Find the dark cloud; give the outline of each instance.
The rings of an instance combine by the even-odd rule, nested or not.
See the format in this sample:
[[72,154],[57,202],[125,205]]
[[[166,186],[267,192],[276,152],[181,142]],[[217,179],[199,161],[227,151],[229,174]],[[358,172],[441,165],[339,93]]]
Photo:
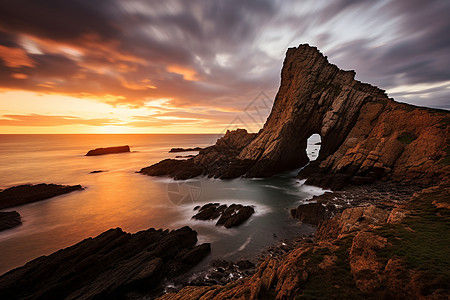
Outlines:
[[[306,42],[322,47],[331,61],[341,67],[356,70],[358,79],[389,89],[400,85],[433,83],[450,80],[450,39],[449,2],[444,0],[420,1],[374,1],[352,0],[296,2],[276,0],[223,1],[193,0],[179,1],[133,0],[128,1],[110,0],[87,1],[83,0],[50,1],[38,0],[16,0],[0,2],[0,45],[13,49],[25,49],[34,65],[8,64],[0,59],[0,87],[67,94],[77,96],[88,95],[95,96],[109,103],[142,106],[151,99],[170,98],[172,107],[216,107],[228,110],[241,109],[262,90],[274,97],[279,81],[279,75],[285,49]],[[418,100],[426,105],[436,91]]]

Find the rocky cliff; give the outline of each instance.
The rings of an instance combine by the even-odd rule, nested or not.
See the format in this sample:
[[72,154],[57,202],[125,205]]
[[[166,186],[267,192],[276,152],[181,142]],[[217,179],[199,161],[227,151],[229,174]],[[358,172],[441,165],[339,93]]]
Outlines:
[[142,170],[149,175],[165,175],[177,177],[177,172],[183,170],[183,178],[195,177],[202,174],[220,178],[247,177],[267,177],[282,171],[304,166],[309,162],[306,153],[307,139],[314,133],[321,134],[322,144],[318,159],[303,169],[299,176],[308,179],[308,183],[338,189],[349,183],[369,183],[379,179],[427,185],[438,182],[448,173],[450,148],[448,146],[450,115],[448,111],[424,108],[396,102],[388,97],[382,89],[355,80],[355,71],[344,71],[329,63],[326,57],[315,48],[308,45],[301,45],[297,48],[290,48],[287,52],[281,75],[281,86],[276,96],[272,110],[264,126],[258,134],[250,134],[243,130],[229,132],[214,145],[203,150],[196,157],[186,161],[170,161],[176,172],[151,172],[157,169],[161,169],[161,165],[155,165]]

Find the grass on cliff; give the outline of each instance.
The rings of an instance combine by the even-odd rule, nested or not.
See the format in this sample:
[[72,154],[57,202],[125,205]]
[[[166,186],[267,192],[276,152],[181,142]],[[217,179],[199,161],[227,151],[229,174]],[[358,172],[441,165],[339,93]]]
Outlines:
[[428,291],[440,289],[449,289],[450,277],[450,210],[445,208],[438,208],[432,203],[435,201],[442,203],[450,204],[450,186],[446,186],[431,193],[424,193],[419,196],[414,198],[409,204],[411,215],[405,218],[401,224],[388,224],[377,230],[377,233],[387,238],[391,245],[380,251],[379,256],[387,262],[388,258],[399,257],[404,259],[408,268],[418,271],[423,279],[424,283],[424,287],[422,292],[426,295]]

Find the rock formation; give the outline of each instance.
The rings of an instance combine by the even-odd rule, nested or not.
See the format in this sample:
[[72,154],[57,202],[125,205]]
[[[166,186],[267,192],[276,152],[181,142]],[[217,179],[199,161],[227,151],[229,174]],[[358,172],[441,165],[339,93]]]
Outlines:
[[235,227],[240,225],[250,218],[251,215],[255,212],[253,207],[249,206],[245,206],[240,204],[232,204],[229,206],[225,205],[221,205],[218,203],[210,203],[203,206],[198,209],[198,213],[191,218],[198,220],[213,220],[218,219],[216,226],[223,226],[227,228]]
[[199,151],[203,149],[204,148],[198,147],[194,147],[196,148],[173,148],[168,152],[171,153],[184,152],[195,151]]
[[86,155],[87,156],[94,156],[110,154],[119,153],[130,152],[130,147],[127,145],[123,146],[110,147],[102,148],[97,148],[93,150],[88,151]]
[[70,186],[66,185],[46,184],[39,184],[33,185],[27,184],[6,189],[0,192],[0,209],[22,205],[43,200],[47,199],[74,191],[79,190],[83,190],[83,188],[79,185]]
[[9,212],[0,212],[0,231],[7,230],[5,229],[10,229],[22,224],[21,218],[20,214],[16,211],[13,211]]
[[89,238],[75,245],[58,251],[48,256],[43,256],[31,261],[22,267],[12,270],[0,277],[0,299],[122,299],[140,294],[151,295],[162,291],[162,283],[164,279],[171,279],[183,273],[195,265],[210,253],[210,244],[204,244],[197,246],[197,233],[188,227],[184,227],[174,231],[150,229],[133,234],[125,233],[119,228],[109,230],[94,238]]
[[[306,153],[307,139],[314,133],[320,134],[322,139],[319,157],[299,173],[300,178],[308,178],[307,183],[335,189],[339,189],[349,183],[364,184],[379,180],[385,180],[407,182],[426,186],[440,181],[447,173],[450,164],[449,131],[450,115],[448,111],[418,107],[396,102],[388,97],[382,89],[355,80],[355,71],[344,71],[332,64],[314,47],[307,45],[301,45],[297,48],[290,48],[287,52],[281,75],[281,86],[276,96],[272,110],[262,130],[257,134],[250,134],[243,130],[229,132],[213,146],[203,149],[194,159],[177,163],[184,171],[183,178],[205,175],[221,178],[250,177],[267,177],[282,171],[304,166],[309,162]],[[151,170],[161,168],[157,164],[145,169],[145,174],[155,175]],[[178,177],[170,172],[158,172],[157,176]],[[189,174],[190,167],[194,171]]]

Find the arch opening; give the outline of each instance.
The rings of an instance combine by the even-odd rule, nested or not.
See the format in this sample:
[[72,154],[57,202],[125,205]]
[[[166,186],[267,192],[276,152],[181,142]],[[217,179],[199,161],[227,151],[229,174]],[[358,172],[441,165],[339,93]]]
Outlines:
[[310,161],[314,161],[318,158],[321,146],[322,140],[321,136],[319,134],[315,133],[310,136],[307,140],[307,145],[306,152],[308,157]]

